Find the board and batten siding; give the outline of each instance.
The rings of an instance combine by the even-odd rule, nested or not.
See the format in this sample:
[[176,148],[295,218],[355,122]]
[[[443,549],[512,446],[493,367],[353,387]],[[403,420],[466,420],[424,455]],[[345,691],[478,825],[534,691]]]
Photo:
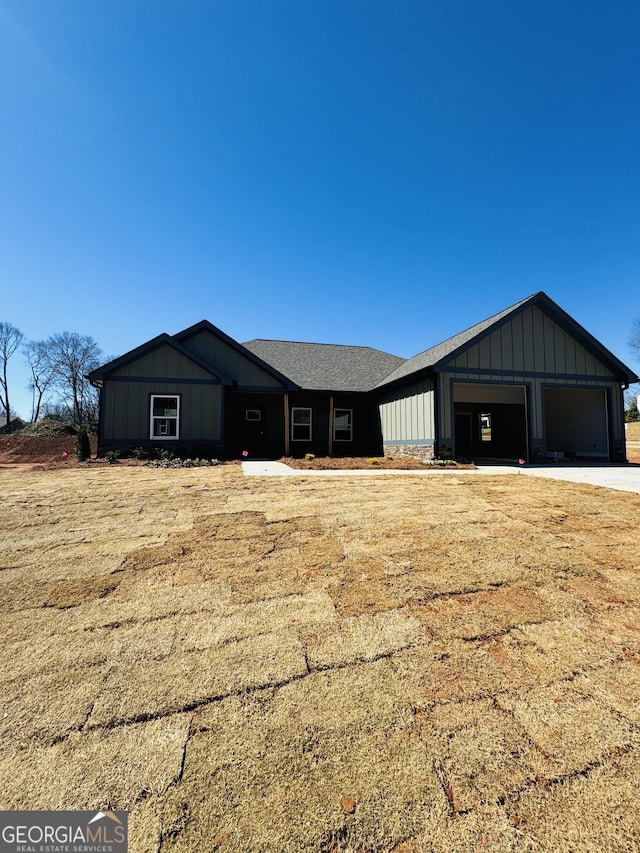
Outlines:
[[404,444],[432,444],[435,439],[435,394],[433,381],[428,378],[404,386],[385,395],[379,403],[379,409],[383,441],[383,445]]
[[215,377],[195,362],[169,345],[165,344],[160,346],[113,372],[111,376],[116,377],[142,379],[149,378],[203,380],[212,381]]
[[260,387],[285,387],[275,377],[255,364],[248,358],[209,331],[203,330],[181,341],[182,345],[219,370],[225,375],[231,377],[237,381],[238,386],[255,388]]
[[223,441],[223,387],[219,384],[164,382],[158,380],[146,382],[105,382],[102,393],[101,440],[106,443],[115,440],[121,440],[131,443],[148,441],[150,437],[150,394],[180,395],[180,441]]
[[443,444],[451,444],[454,432],[453,417],[452,382],[472,382],[522,385],[528,388],[527,401],[531,444],[545,445],[545,422],[544,389],[548,386],[575,388],[596,388],[608,390],[613,443],[623,440],[622,394],[620,383],[610,369],[536,306],[531,306],[451,360],[438,374],[438,391],[441,402],[439,409],[439,434]]
[[582,346],[575,338],[566,332],[546,314],[535,306],[531,306],[457,356],[447,367],[458,369],[487,370],[499,372],[536,373],[556,376],[581,377],[585,379],[602,378],[613,378],[611,371]]
[[150,394],[180,395],[181,400],[179,441],[215,441],[223,439],[222,412],[223,389],[216,377],[189,358],[167,344],[163,344],[115,371],[105,381],[102,393],[101,414],[101,440],[106,443],[119,440],[129,443],[148,441],[150,437]]

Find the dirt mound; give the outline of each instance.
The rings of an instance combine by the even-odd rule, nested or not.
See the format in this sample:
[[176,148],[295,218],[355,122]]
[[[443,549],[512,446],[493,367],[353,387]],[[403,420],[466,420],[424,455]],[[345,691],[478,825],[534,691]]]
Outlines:
[[38,436],[44,437],[53,436],[62,436],[75,435],[76,431],[73,427],[66,424],[59,420],[52,418],[45,418],[34,423],[25,426],[20,432],[21,435]]
[[[0,465],[9,465],[26,463],[71,465],[76,462],[75,450],[76,436],[68,433],[51,436],[39,436],[19,434],[0,436]],[[95,438],[91,438],[92,453],[95,453],[96,447]]]

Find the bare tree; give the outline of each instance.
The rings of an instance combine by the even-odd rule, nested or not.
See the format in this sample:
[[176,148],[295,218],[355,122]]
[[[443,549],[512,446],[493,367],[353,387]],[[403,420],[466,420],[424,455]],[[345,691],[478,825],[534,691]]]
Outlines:
[[640,356],[640,317],[634,319],[632,326],[631,336],[628,343],[629,347],[636,353],[636,355]]
[[7,427],[10,427],[11,421],[11,416],[8,381],[8,363],[10,359],[22,343],[24,336],[18,328],[7,322],[0,322],[0,403],[6,415],[7,421]]
[[47,347],[53,370],[53,383],[62,396],[63,403],[68,406],[73,426],[81,426],[94,421],[97,408],[97,392],[85,378],[86,374],[100,364],[103,359],[103,353],[94,339],[74,332],[62,332],[52,336],[45,342]]
[[46,341],[28,341],[23,348],[23,353],[31,373],[31,379],[29,386],[32,393],[32,405],[31,420],[35,422],[39,419],[45,395],[53,383],[54,375],[53,365],[51,360],[48,346]]

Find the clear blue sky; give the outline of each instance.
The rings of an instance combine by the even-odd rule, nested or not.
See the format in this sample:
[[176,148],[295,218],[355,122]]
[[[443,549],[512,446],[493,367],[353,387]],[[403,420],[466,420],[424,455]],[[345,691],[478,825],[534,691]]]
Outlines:
[[[240,341],[258,337],[365,344],[408,357],[536,291],[544,290],[627,364],[640,368],[627,346],[632,320],[640,308],[640,3],[610,2],[367,0],[0,0],[0,315],[35,340],[65,329],[91,335],[108,355],[119,355],[163,331],[173,333],[205,317]],[[12,367],[14,405],[24,417],[31,409],[25,374],[17,356]]]

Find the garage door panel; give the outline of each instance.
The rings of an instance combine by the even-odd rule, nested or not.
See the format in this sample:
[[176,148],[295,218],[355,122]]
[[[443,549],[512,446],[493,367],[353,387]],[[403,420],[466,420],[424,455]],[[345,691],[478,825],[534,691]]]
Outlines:
[[580,456],[588,458],[608,458],[609,453],[607,406],[606,389],[596,389],[548,387],[544,391],[546,447],[548,451],[563,453],[567,456]]

